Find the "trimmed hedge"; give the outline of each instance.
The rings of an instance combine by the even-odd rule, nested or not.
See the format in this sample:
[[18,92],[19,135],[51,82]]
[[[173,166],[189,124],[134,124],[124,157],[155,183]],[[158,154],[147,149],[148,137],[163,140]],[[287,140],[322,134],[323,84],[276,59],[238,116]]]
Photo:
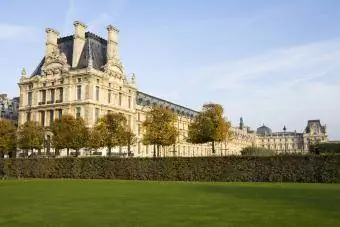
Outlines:
[[308,155],[306,156],[270,156],[266,157],[244,156],[211,157],[175,158],[108,158],[102,157],[80,158],[60,158],[10,159],[0,160],[0,170],[6,177],[29,178],[63,178],[106,179],[143,180],[178,181],[209,181],[232,182],[308,182],[331,183],[340,183],[340,155],[322,156],[316,156]]

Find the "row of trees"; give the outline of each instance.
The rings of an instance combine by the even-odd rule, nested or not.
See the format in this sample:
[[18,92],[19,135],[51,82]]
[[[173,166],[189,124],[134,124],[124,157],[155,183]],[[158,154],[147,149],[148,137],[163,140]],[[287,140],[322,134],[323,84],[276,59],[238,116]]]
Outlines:
[[[70,150],[74,150],[76,156],[79,155],[79,150],[87,147],[90,151],[105,147],[108,149],[108,155],[111,155],[112,148],[119,146],[128,146],[128,156],[131,155],[130,147],[136,143],[137,139],[135,135],[131,130],[124,115],[119,113],[111,113],[100,119],[91,129],[86,127],[85,121],[81,118],[75,118],[70,115],[63,115],[61,119],[56,119],[48,130],[52,133],[52,145],[57,151],[61,149],[66,149],[69,156]],[[223,117],[223,109],[221,105],[211,103],[203,105],[203,110],[194,118],[188,129],[188,134],[187,141],[193,143],[198,144],[211,142],[212,146],[212,153],[215,153],[215,142],[221,142],[231,139],[229,131],[230,123],[225,121]],[[159,156],[160,147],[172,146],[177,143],[179,133],[176,125],[177,117],[175,113],[166,108],[155,107],[148,112],[145,120],[142,125],[143,133],[142,143],[145,145],[153,145],[154,149],[153,156]],[[46,130],[38,123],[33,121],[27,122],[19,127],[18,132],[14,125],[9,121],[5,120],[0,120],[0,152],[2,157],[9,152],[14,152],[17,147],[25,151],[27,156],[29,151],[37,150],[40,151],[44,146]]]
[[44,129],[38,122],[30,121],[20,126],[18,131],[11,121],[5,120],[4,119],[0,120],[0,153],[2,158],[6,154],[10,154],[15,152],[17,148],[22,149],[28,155],[29,151],[38,150],[38,153],[44,147],[45,141],[45,135],[48,130],[53,134],[51,141],[54,148],[58,151],[65,148],[69,157],[70,150],[74,150],[77,157],[79,154],[79,150],[83,148],[87,148],[91,151],[103,147],[107,147],[110,155],[111,151],[111,148],[118,146],[128,146],[129,153],[130,155],[130,146],[136,142],[136,138],[128,126],[125,116],[118,113],[114,113],[106,115],[98,121],[96,125],[91,129],[87,128],[83,118],[75,118],[70,115],[63,115],[60,119],[56,119],[52,125],[48,129]]

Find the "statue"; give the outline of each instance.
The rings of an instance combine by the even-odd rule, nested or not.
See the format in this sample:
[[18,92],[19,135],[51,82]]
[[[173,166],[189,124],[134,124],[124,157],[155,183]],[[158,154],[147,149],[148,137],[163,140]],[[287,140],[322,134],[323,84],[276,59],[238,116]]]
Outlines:
[[135,74],[133,73],[131,79],[131,81],[134,85],[135,81]]
[[21,73],[21,74],[24,78],[27,74],[26,70],[24,69],[26,68],[22,68]]

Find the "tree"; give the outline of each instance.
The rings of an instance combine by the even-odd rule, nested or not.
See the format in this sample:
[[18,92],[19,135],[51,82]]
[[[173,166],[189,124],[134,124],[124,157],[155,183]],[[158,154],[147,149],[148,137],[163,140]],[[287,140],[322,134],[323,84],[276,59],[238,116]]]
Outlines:
[[188,133],[188,141],[192,143],[198,143],[196,144],[211,142],[212,144],[212,153],[215,154],[215,142],[221,142],[226,140],[229,129],[229,124],[224,120],[223,115],[223,107],[218,104],[210,103],[205,105],[204,103],[202,112],[200,112],[189,126]]
[[10,121],[5,119],[0,119],[0,158],[3,158],[5,154],[7,154],[10,152],[15,152],[16,148],[16,128],[14,124]]
[[127,122],[126,118],[123,114],[119,113],[110,113],[101,118],[97,123],[94,130],[101,134],[102,138],[100,141],[98,146],[103,147],[107,147],[108,149],[108,154],[110,157],[112,148],[121,145],[123,140],[122,138],[123,134],[121,133],[125,131],[126,123]]
[[122,131],[120,137],[121,139],[120,146],[127,146],[128,152],[128,156],[131,156],[131,149],[130,151],[131,145],[134,145],[137,141],[137,139],[135,135],[128,126],[127,128],[126,126],[125,130]]
[[69,150],[72,149],[76,151],[76,156],[80,155],[79,154],[79,150],[87,146],[88,137],[89,137],[88,129],[86,128],[84,120],[81,118],[75,118],[71,115],[63,115],[60,119],[56,119],[51,126],[51,130],[53,134],[53,139],[52,139],[54,147],[59,150],[60,149],[67,149],[67,156],[69,156]]
[[89,138],[87,147],[90,149],[90,154],[92,154],[92,150],[98,151],[97,150],[105,145],[103,145],[104,143],[103,138],[101,132],[97,127],[93,127],[89,132]]
[[178,136],[178,131],[175,125],[176,120],[177,116],[169,110],[164,108],[159,107],[155,107],[148,112],[146,116],[146,120],[144,121],[142,125],[146,132],[143,135],[143,144],[147,145],[151,144],[154,145],[154,152],[153,156],[156,157],[156,146],[157,148],[157,156],[159,156],[159,150],[160,146],[169,146],[175,144],[176,140]]
[[33,121],[28,121],[19,127],[18,138],[18,147],[26,151],[26,155],[28,156],[28,151],[30,150],[33,155],[34,149],[38,149],[39,151],[43,148],[44,140],[44,130],[42,126],[37,122]]

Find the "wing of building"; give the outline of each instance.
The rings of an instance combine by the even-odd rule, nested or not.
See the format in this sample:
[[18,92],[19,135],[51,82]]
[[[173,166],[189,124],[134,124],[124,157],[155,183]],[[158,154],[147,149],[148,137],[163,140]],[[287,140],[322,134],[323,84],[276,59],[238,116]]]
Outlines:
[[[147,111],[154,106],[162,106],[171,110],[178,115],[177,126],[180,132],[178,140],[175,146],[163,148],[162,155],[171,156],[202,156],[211,155],[211,149],[209,144],[195,145],[186,142],[188,125],[198,112],[180,105],[158,98],[138,90],[135,74],[129,76],[125,74],[123,65],[119,58],[118,29],[111,25],[107,26],[107,40],[87,31],[87,26],[77,20],[74,24],[74,34],[66,37],[59,37],[59,33],[53,29],[46,29],[45,53],[36,69],[30,76],[23,70],[19,84],[20,90],[19,125],[32,120],[40,122],[43,126],[48,127],[54,119],[59,118],[64,114],[70,114],[84,119],[88,127],[92,127],[101,116],[111,112],[119,112],[125,115],[131,128],[139,138],[138,143],[132,149],[134,156],[152,156],[152,147],[143,145],[140,141],[142,137],[141,124],[144,120]],[[252,132],[249,127],[244,126],[241,118],[240,126],[232,128],[233,141],[216,145],[218,155],[236,154],[244,147],[257,145],[256,133]],[[118,148],[114,151],[118,154],[126,154],[125,148]],[[82,155],[88,154],[84,149]],[[107,154],[104,149],[102,155]],[[46,136],[50,138],[51,134]]]

